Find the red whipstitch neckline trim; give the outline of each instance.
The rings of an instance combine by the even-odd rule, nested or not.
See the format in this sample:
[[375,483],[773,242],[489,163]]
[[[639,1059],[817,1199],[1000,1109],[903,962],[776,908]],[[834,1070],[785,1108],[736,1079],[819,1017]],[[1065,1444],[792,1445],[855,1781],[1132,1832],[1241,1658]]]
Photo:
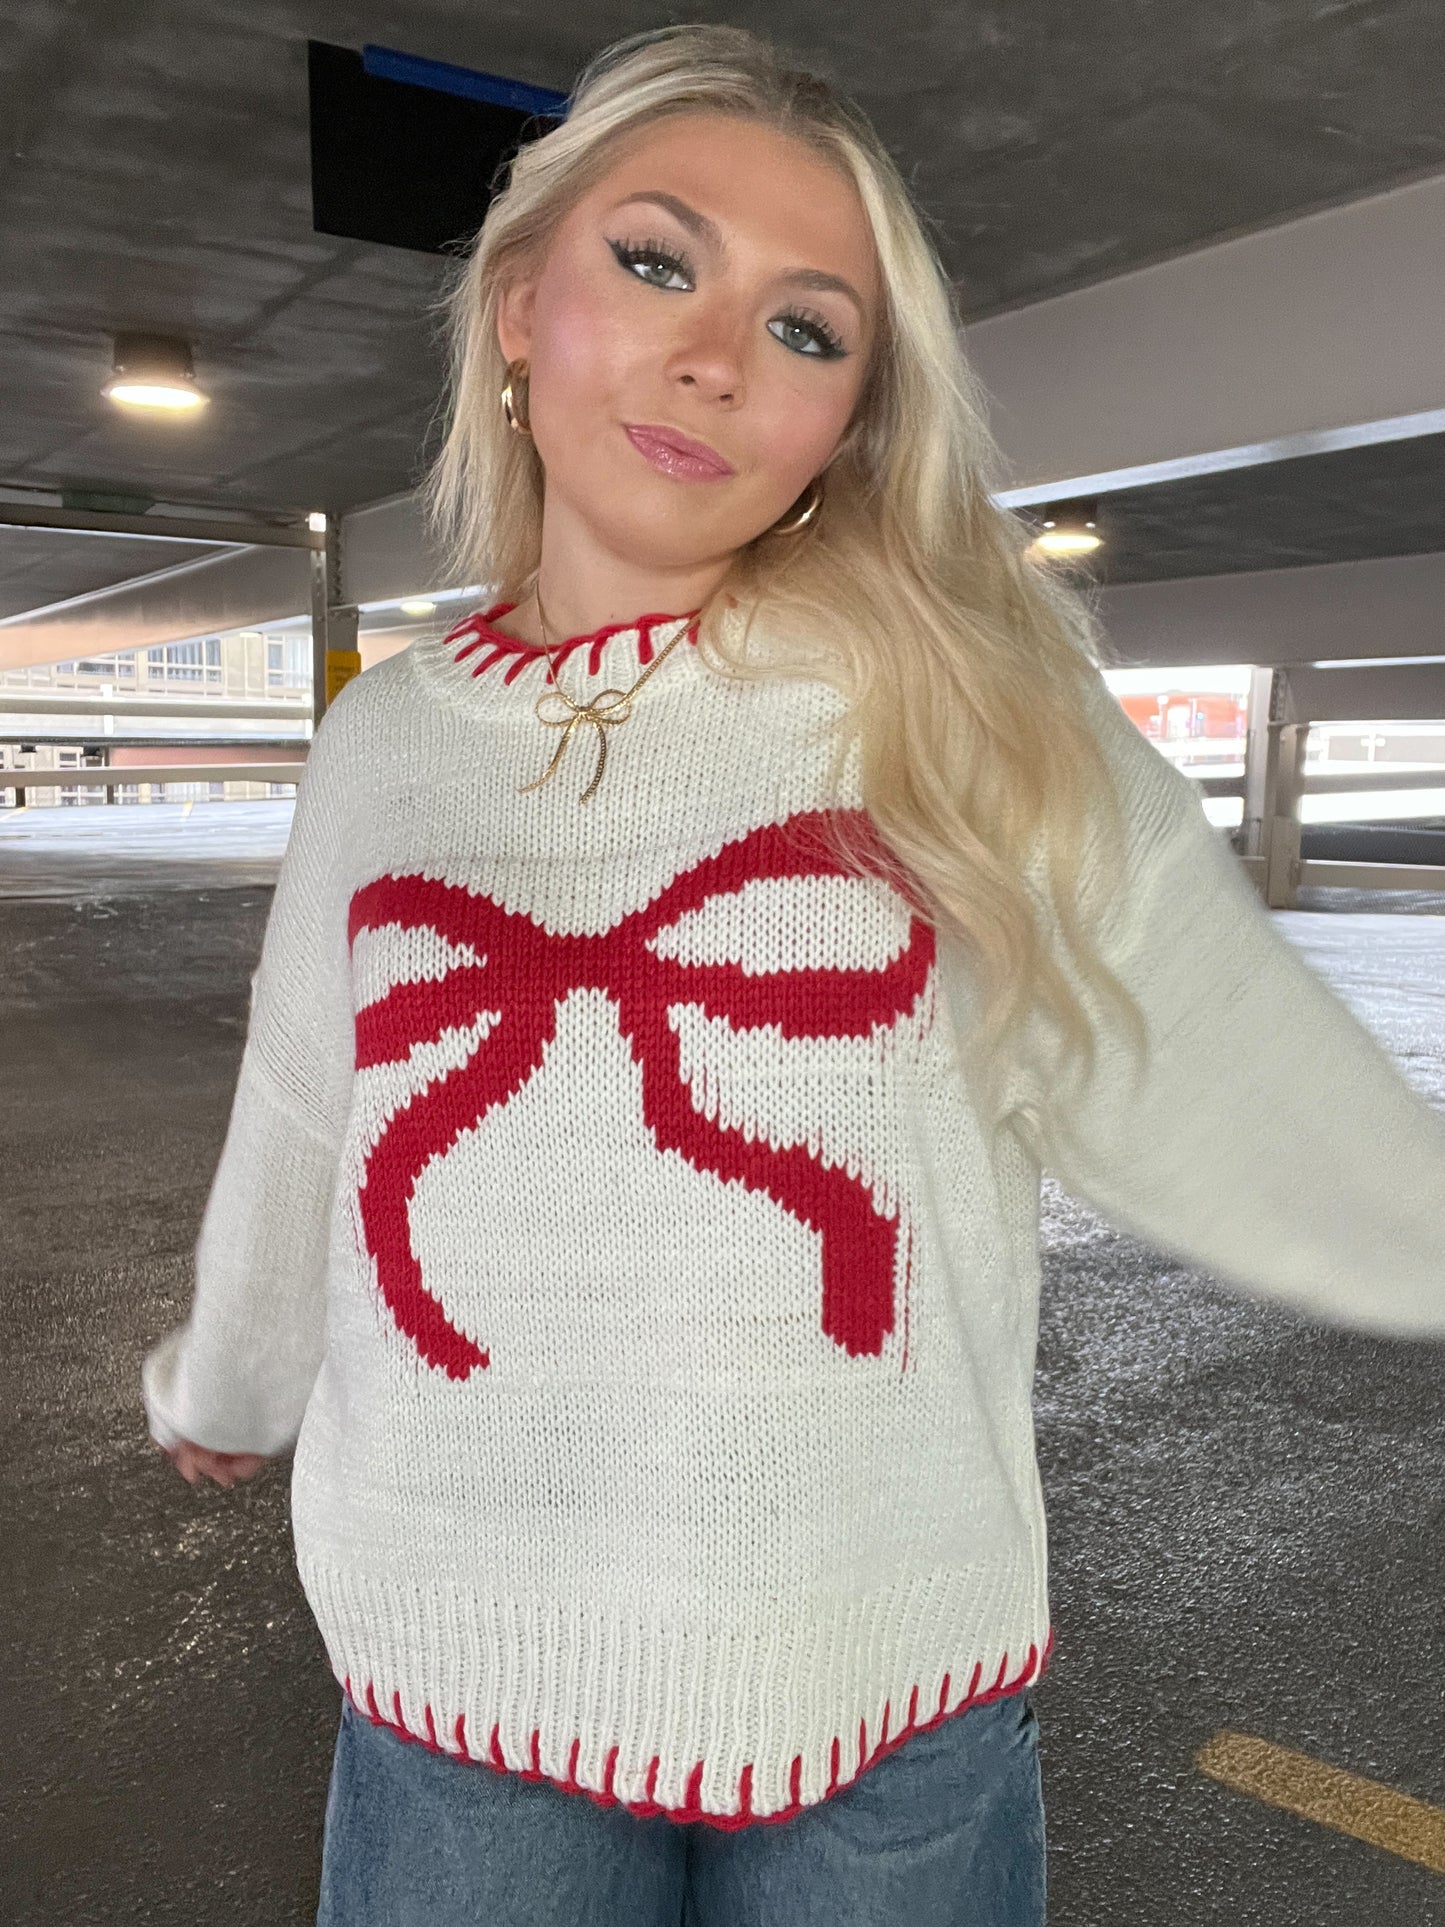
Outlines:
[[[786,1821],[806,1809],[800,1795],[802,1755],[794,1755],[789,1773],[790,1805],[763,1816],[751,1812],[753,1763],[743,1765],[738,1780],[739,1812],[720,1815],[704,1809],[699,1800],[705,1762],[699,1760],[689,1773],[683,1806],[667,1807],[654,1799],[660,1759],[654,1755],[647,1770],[645,1799],[626,1801],[612,1790],[619,1748],[614,1742],[605,1755],[603,1791],[584,1786],[575,1779],[581,1737],[572,1741],[565,1780],[545,1772],[539,1760],[540,1729],[532,1729],[529,1766],[511,1768],[501,1751],[498,1725],[493,1725],[486,1754],[472,1754],[462,1714],[449,1727],[450,1746],[439,1739],[431,1704],[424,1708],[426,1732],[416,1734],[403,1720],[399,1689],[392,1696],[393,1719],[380,1711],[373,1682],[359,1698],[348,1674],[341,1683],[355,1710],[375,1726],[385,1726],[403,1741],[420,1744],[454,1759],[513,1773],[526,1780],[545,1781],[564,1791],[583,1795],[602,1807],[621,1806],[640,1817],[665,1816],[677,1821],[698,1821],[725,1830]],[[1020,1674],[1007,1680],[1008,1654],[1004,1653],[994,1685],[980,1691],[982,1662],[975,1665],[968,1690],[956,1705],[947,1705],[952,1676],[944,1674],[937,1712],[922,1721],[917,1718],[918,1686],[911,1688],[907,1723],[890,1738],[891,1701],[885,1704],[881,1737],[869,1752],[866,1719],[859,1722],[858,1765],[846,1780],[840,1780],[841,1750],[838,1736],[832,1740],[830,1781],[822,1799],[841,1791],[912,1736],[973,1708],[1004,1698],[1040,1680],[1049,1662],[1055,1639],[1050,1627],[1041,1657],[1032,1642]]]
[[446,636],[444,645],[463,644],[453,650],[453,660],[459,664],[475,651],[482,650],[471,672],[474,677],[509,657],[516,657],[502,679],[510,684],[531,662],[550,659],[553,671],[584,645],[589,651],[587,674],[600,674],[603,648],[612,635],[635,628],[638,632],[637,651],[639,665],[645,667],[653,658],[652,629],[690,617],[688,640],[695,643],[697,610],[680,614],[649,613],[571,638],[552,650],[499,633],[491,625],[517,605],[504,601],[481,613],[469,617]]

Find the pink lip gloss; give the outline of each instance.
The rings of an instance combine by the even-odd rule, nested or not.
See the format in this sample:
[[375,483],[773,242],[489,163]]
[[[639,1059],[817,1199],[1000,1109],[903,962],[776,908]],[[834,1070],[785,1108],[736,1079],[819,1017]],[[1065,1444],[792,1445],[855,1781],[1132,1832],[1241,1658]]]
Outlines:
[[639,429],[628,427],[625,432],[635,447],[661,471],[681,479],[712,480],[723,480],[732,471],[719,468],[713,463],[680,451],[668,443]]

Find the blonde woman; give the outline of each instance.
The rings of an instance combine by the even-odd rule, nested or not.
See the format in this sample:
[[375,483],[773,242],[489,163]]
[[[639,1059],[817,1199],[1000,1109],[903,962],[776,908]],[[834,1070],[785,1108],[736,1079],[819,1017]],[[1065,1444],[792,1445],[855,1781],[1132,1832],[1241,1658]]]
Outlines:
[[895,167],[858,111],[742,30],[684,25],[619,42],[585,71],[564,122],[518,154],[455,290],[452,414],[431,497],[463,580],[493,584],[484,608],[349,686],[317,732],[266,937],[231,1126],[201,1235],[192,1315],[145,1362],[151,1433],[187,1476],[231,1481],[290,1448],[298,1568],[344,1698],[325,1822],[321,1922],[736,1927],[858,1923],[1039,1927],[1046,1867],[1033,1688],[1051,1655],[1044,1520],[1031,1425],[1041,1168],[1140,1235],[1323,1319],[1410,1333],[1445,1327],[1445,1125],[1273,928],[1190,788],[1109,697],[1086,606],[1028,560],[1025,532],[991,501],[1002,480],[939,263]]

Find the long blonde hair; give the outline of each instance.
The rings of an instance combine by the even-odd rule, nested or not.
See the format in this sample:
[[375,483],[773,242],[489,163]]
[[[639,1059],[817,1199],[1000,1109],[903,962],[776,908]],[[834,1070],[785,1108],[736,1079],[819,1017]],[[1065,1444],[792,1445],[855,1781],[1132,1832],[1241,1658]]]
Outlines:
[[[612,164],[619,141],[670,114],[709,112],[750,118],[804,142],[854,184],[871,227],[885,293],[877,344],[849,429],[823,475],[824,508],[801,536],[762,534],[742,549],[701,613],[698,641],[704,656],[731,675],[821,675],[847,698],[833,772],[852,751],[862,804],[879,838],[939,935],[963,946],[979,996],[962,1061],[990,1123],[1007,1113],[1011,1046],[1019,1057],[1040,1013],[1061,1045],[1045,1074],[1052,1091],[1071,1063],[1087,1075],[1095,1062],[1095,1030],[1048,934],[1055,926],[1082,977],[1118,1009],[1140,1052],[1148,1052],[1143,1015],[1088,933],[1081,879],[1097,832],[1104,891],[1122,880],[1125,820],[1111,770],[1086,716],[1105,650],[1087,598],[1025,554],[1030,534],[990,497],[1007,485],[1002,458],[985,421],[985,395],[963,352],[952,290],[899,171],[862,112],[819,76],[787,66],[776,47],[741,28],[687,24],[636,33],[601,50],[582,72],[560,124],[518,151],[445,305],[452,357],[449,428],[426,485],[427,507],[460,581],[484,582],[517,601],[534,581],[540,557],[544,471],[531,441],[508,431],[498,400],[506,369],[495,326],[501,289],[540,263],[556,225]],[[747,653],[753,617],[798,648],[761,666]],[[724,618],[730,598],[749,615],[740,639]]]

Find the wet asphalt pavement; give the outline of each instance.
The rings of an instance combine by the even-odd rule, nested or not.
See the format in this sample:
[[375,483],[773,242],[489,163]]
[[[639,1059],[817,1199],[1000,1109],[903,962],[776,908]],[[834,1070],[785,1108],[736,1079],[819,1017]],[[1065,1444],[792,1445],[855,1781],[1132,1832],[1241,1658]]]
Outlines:
[[[290,1927],[315,1920],[321,1826],[339,1699],[291,1563],[287,1462],[230,1491],[185,1485],[147,1439],[137,1376],[142,1353],[188,1306],[190,1253],[221,1142],[244,1034],[247,995],[290,805],[215,805],[180,810],[50,811],[0,818],[0,1204],[5,1243],[4,1476],[0,1486],[0,1634],[11,1656],[0,1789],[0,1923],[74,1927]],[[1192,1767],[1194,1751],[1221,1727],[1267,1738],[1445,1805],[1445,1347],[1341,1333],[1242,1299],[1122,1235],[1045,1183],[1045,1292],[1036,1411],[1050,1526],[1055,1657],[1039,1690],[1053,1927],[1445,1927],[1445,1877],[1226,1790]],[[1445,915],[1391,914],[1330,892],[1331,909],[1282,913],[1279,925],[1396,1055],[1410,1077],[1445,1109]]]

